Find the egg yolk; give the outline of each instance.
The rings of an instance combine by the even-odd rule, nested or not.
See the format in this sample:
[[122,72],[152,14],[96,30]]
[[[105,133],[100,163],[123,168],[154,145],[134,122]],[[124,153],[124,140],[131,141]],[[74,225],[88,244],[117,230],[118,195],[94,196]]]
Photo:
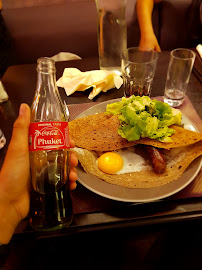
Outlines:
[[97,162],[98,166],[99,169],[105,173],[110,174],[115,174],[123,168],[123,164],[124,164],[122,157],[118,154],[114,152],[108,152],[106,153],[105,153],[99,157]]

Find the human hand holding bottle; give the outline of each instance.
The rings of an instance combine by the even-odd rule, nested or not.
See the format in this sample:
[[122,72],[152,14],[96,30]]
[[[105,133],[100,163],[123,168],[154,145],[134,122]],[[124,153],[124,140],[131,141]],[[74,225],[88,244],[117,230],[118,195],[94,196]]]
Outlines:
[[[16,227],[21,220],[26,217],[29,211],[30,196],[29,189],[30,180],[29,182],[30,167],[29,160],[28,138],[30,119],[30,109],[28,105],[22,104],[20,108],[19,115],[13,127],[13,132],[11,141],[9,145],[5,160],[0,173],[0,214],[1,218],[0,227],[0,243],[5,244],[9,242],[14,232]],[[78,160],[75,154],[71,153],[70,161],[71,165],[69,177],[70,181],[70,189],[76,188],[77,173],[75,167],[77,166]],[[71,147],[75,147],[73,141],[71,141]]]

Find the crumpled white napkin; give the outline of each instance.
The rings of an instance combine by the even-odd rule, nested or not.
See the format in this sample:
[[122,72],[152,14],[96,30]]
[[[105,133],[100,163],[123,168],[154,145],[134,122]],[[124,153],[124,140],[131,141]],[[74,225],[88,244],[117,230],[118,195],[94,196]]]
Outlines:
[[76,68],[65,68],[63,74],[63,76],[57,81],[57,85],[58,87],[62,87],[65,89],[67,96],[71,95],[72,94],[76,91],[84,91],[90,88],[91,87],[93,88],[91,93],[89,94],[88,99],[92,99],[100,93],[101,91],[106,92],[110,89],[114,88],[115,86],[118,90],[119,89],[123,83],[123,79],[118,75],[114,72],[103,70],[95,70],[91,71],[83,72]]
[[51,57],[55,62],[65,61],[74,60],[80,60],[81,58],[81,57],[75,54],[67,52],[61,52]]

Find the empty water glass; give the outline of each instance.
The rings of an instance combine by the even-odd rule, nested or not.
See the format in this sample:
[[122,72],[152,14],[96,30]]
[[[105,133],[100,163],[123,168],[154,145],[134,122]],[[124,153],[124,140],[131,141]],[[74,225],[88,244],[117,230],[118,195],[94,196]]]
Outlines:
[[187,88],[192,70],[195,58],[195,54],[192,50],[180,48],[172,51],[171,51],[169,64],[167,74],[164,96],[164,102],[169,104],[171,106],[176,107],[182,104],[183,103]]

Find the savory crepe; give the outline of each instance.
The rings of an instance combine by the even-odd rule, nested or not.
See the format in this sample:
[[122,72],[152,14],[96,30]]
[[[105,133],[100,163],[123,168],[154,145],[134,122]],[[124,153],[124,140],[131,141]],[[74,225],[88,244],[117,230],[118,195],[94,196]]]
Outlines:
[[117,115],[107,115],[104,113],[99,114],[93,115],[74,120],[69,123],[69,131],[73,140],[74,140],[76,146],[89,150],[102,151],[110,151],[122,148],[127,147],[133,146],[137,144],[142,144],[151,145],[159,148],[170,149],[176,147],[184,146],[192,144],[202,140],[202,134],[193,131],[187,130],[182,127],[174,125],[170,126],[176,131],[171,137],[172,141],[167,143],[148,138],[142,138],[138,140],[134,141],[129,141],[121,137],[117,132],[120,122]]
[[[75,151],[77,152],[79,161],[86,172],[92,174],[109,183],[129,188],[148,188],[155,187],[166,184],[179,178],[193,160],[202,155],[202,134],[192,131],[184,129],[183,127],[174,123],[169,128],[168,133],[171,129],[172,134],[168,139],[165,135],[161,138],[154,139],[147,137],[141,137],[137,140],[130,141],[122,136],[120,135],[123,131],[119,132],[121,123],[120,114],[113,114],[104,112],[74,120],[69,123],[69,129],[71,136],[74,141],[76,146]],[[137,153],[143,157],[145,161],[144,164],[141,164],[141,169],[136,169],[133,171],[115,174],[106,173],[98,168],[98,160],[99,156],[106,152],[117,151],[123,149],[122,154],[125,148],[129,149],[132,148],[132,152]],[[142,151],[138,151],[139,145],[150,145],[162,151],[166,164],[166,168],[164,172],[160,173],[155,172],[147,155]],[[162,127],[151,134],[151,137],[161,133]],[[167,113],[166,120],[172,118]],[[169,120],[169,124],[174,122]],[[135,130],[139,128],[140,127],[136,127]],[[138,155],[134,156],[135,159]],[[165,109],[169,111],[167,107]]]
[[164,155],[166,160],[167,166],[165,173],[158,174],[154,172],[150,163],[146,161],[147,166],[146,166],[140,171],[130,173],[115,175],[117,174],[107,174],[103,172],[96,166],[96,161],[99,155],[95,152],[80,148],[76,148],[75,151],[82,166],[86,172],[92,174],[109,183],[129,188],[148,188],[160,186],[166,184],[170,182],[178,179],[194,159],[195,159],[202,154],[202,140],[196,144],[169,150],[164,150]]

